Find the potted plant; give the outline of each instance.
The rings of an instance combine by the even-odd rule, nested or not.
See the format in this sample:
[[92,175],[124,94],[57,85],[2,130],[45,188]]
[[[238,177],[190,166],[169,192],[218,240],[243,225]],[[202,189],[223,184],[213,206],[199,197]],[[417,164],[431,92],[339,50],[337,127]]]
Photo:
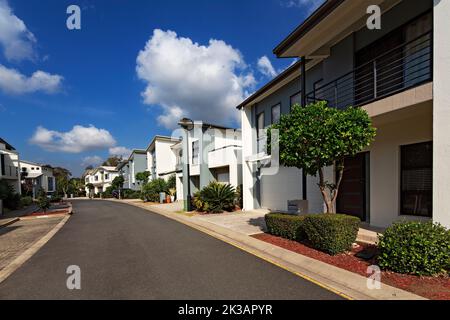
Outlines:
[[176,189],[177,188],[170,188],[169,190],[170,198],[171,202],[174,202],[175,201]]

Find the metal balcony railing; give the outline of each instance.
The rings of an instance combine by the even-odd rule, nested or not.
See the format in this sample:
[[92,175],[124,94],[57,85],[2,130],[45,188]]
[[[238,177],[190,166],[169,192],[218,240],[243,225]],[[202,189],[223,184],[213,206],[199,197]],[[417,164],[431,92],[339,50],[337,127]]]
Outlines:
[[371,61],[370,61],[348,73],[316,89],[307,95],[307,103],[311,103],[317,101],[327,101],[329,106],[341,109],[350,106],[361,106],[423,84],[432,80],[432,60],[433,54],[432,33],[428,32],[411,41],[407,42],[388,51]]

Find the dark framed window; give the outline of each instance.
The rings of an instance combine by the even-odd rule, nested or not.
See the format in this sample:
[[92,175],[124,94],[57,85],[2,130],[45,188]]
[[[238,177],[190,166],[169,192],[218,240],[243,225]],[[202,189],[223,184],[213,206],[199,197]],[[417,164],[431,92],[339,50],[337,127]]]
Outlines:
[[257,153],[265,152],[266,148],[266,141],[267,141],[265,129],[265,116],[264,112],[262,112],[257,115],[256,123],[257,139]]
[[296,104],[302,105],[300,104],[302,104],[301,100],[302,96],[301,91],[298,92],[290,97],[290,108],[292,111],[292,107]]
[[257,137],[259,137],[262,135],[264,135],[263,131],[265,126],[265,117],[264,112],[260,112],[262,113],[257,114],[256,119],[256,123]]
[[279,122],[281,115],[281,103],[277,103],[279,104],[273,106],[271,109],[271,124],[274,124]]
[[432,142],[425,142],[416,144],[401,146],[401,202],[400,215],[406,215],[432,217],[432,188],[433,170],[432,166],[433,158],[433,147]]
[[54,190],[53,186],[54,187],[53,177],[48,177],[48,190],[49,192],[53,192]]
[[192,142],[192,164],[194,165],[198,165],[199,163],[199,141],[197,140]]
[[5,158],[4,154],[0,154],[0,173],[1,175],[5,175]]

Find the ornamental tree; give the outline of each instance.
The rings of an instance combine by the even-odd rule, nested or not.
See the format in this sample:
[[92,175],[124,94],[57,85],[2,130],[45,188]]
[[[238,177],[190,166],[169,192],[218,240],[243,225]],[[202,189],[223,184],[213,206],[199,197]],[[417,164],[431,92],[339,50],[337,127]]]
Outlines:
[[145,172],[140,172],[135,175],[136,180],[140,182],[142,186],[148,183],[150,175],[150,172],[148,171],[143,171]]
[[[344,158],[350,156],[354,156],[370,145],[376,134],[376,130],[372,125],[371,120],[366,111],[360,108],[349,107],[342,110],[328,107],[326,101],[321,101],[306,106],[294,105],[290,114],[282,115],[278,124],[274,124],[269,130],[276,128],[279,132],[279,141],[280,163],[288,167],[295,167],[303,170],[306,174],[314,176],[319,175],[319,188],[327,208],[327,213],[334,213],[336,201],[344,172]],[[326,181],[324,175],[324,167],[334,166],[337,174],[335,182]]]

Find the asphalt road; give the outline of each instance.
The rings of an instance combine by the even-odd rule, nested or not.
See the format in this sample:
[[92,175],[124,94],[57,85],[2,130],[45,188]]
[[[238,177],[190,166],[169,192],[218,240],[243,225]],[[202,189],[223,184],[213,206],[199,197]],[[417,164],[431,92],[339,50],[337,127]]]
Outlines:
[[[295,275],[212,237],[182,224],[146,210],[118,203],[85,200],[74,202],[75,213],[61,230],[40,250],[19,269],[0,285],[0,299],[205,299],[341,299],[341,297]],[[72,265],[79,266],[81,271],[81,290],[68,290],[66,284],[67,279],[66,268]]]

